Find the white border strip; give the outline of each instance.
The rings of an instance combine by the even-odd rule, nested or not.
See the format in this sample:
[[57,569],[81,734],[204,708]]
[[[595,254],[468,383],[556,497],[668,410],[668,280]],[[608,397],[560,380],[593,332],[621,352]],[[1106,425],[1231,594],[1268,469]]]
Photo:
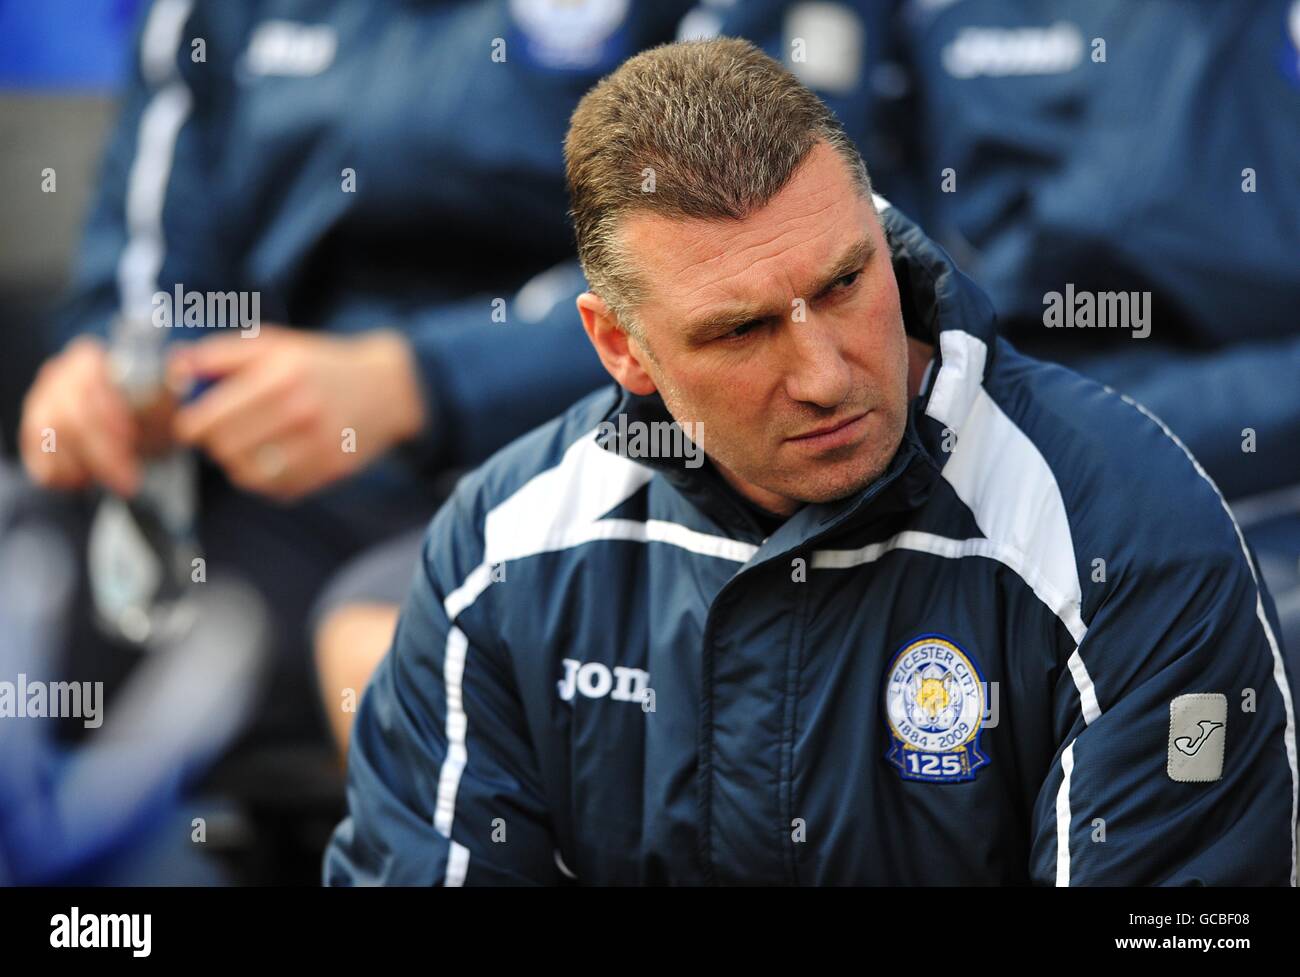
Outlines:
[[148,319],[152,311],[152,298],[155,293],[166,250],[162,219],[167,187],[170,179],[178,136],[192,109],[191,94],[178,73],[176,62],[183,36],[183,30],[192,8],[192,0],[158,0],[150,11],[141,39],[141,70],[147,84],[160,88],[143,110],[138,123],[136,153],[127,176],[124,206],[128,239],[119,257],[116,273],[120,308],[128,317]]
[[982,537],[957,539],[909,529],[887,540],[853,550],[814,550],[812,565],[813,569],[845,569],[877,560],[890,551],[898,549],[922,552],[950,559],[981,557],[997,561],[1012,569],[1067,628],[1076,645],[1082,641],[1087,629],[1081,617],[1078,604],[1061,592],[1044,576],[1038,573],[1033,565],[1019,550],[1005,543]]
[[1071,742],[1062,753],[1061,764],[1063,777],[1057,791],[1056,806],[1057,848],[1056,887],[1066,887],[1070,886],[1070,867],[1069,838],[1072,816],[1069,798],[1074,761],[1073,750],[1075,740]]
[[454,850],[449,852],[445,885],[461,885],[468,867],[468,851],[451,839],[455,802],[462,774],[467,762],[466,740],[467,724],[463,700],[463,681],[468,641],[464,633],[453,624],[449,629],[445,649],[443,676],[446,698],[445,735],[448,743],[445,761],[440,768],[433,823],[436,831],[451,842],[453,849],[460,848],[465,854],[458,856]]

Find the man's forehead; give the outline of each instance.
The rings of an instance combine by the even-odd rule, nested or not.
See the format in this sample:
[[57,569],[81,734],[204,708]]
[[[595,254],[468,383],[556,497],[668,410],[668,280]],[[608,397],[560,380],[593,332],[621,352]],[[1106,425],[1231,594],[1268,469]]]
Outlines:
[[621,232],[623,248],[642,279],[648,301],[662,301],[676,307],[737,298],[736,291],[749,291],[754,283],[774,276],[811,279],[824,271],[867,234],[874,243],[880,235],[872,205],[861,193],[841,155],[825,142],[816,145],[782,190],[764,205],[741,220],[670,217],[649,211],[636,211],[623,218]]
[[742,221],[713,221],[671,218],[646,212],[630,216],[623,229],[623,243],[644,284],[647,302],[694,308],[737,300],[763,300],[767,296],[750,294],[765,285],[805,292],[849,255],[862,251],[864,260],[877,248],[882,232],[869,201],[854,193],[847,202],[841,197],[831,206],[812,208],[802,213],[767,207]]

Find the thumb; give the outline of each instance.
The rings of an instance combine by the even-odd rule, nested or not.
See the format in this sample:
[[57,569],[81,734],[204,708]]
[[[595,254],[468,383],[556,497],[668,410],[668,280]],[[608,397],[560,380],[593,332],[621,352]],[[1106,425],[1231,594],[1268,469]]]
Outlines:
[[169,353],[168,368],[169,381],[183,385],[197,379],[218,378],[242,369],[267,351],[265,346],[273,339],[269,327],[264,327],[258,336],[242,333],[216,336],[177,346]]

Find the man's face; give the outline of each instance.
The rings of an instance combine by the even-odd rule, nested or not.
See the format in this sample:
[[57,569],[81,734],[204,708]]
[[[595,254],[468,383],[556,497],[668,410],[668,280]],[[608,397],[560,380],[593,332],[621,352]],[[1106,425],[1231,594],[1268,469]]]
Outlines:
[[649,356],[633,341],[628,348],[662,395],[670,414],[689,431],[702,430],[702,448],[739,492],[768,510],[788,514],[802,503],[836,500],[861,490],[884,470],[900,444],[907,412],[908,354],[898,293],[883,232],[870,201],[859,194],[847,166],[830,146],[819,142],[785,187],[764,207],[740,222],[672,219],[644,213],[630,215],[622,231],[628,256],[646,283],[646,297],[636,311]]

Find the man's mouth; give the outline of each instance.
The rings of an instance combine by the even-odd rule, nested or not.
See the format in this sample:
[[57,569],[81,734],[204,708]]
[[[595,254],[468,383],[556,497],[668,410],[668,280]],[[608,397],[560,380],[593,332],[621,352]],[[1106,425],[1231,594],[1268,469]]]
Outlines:
[[856,437],[869,411],[865,411],[787,439],[801,446],[820,447],[833,447],[849,441]]

